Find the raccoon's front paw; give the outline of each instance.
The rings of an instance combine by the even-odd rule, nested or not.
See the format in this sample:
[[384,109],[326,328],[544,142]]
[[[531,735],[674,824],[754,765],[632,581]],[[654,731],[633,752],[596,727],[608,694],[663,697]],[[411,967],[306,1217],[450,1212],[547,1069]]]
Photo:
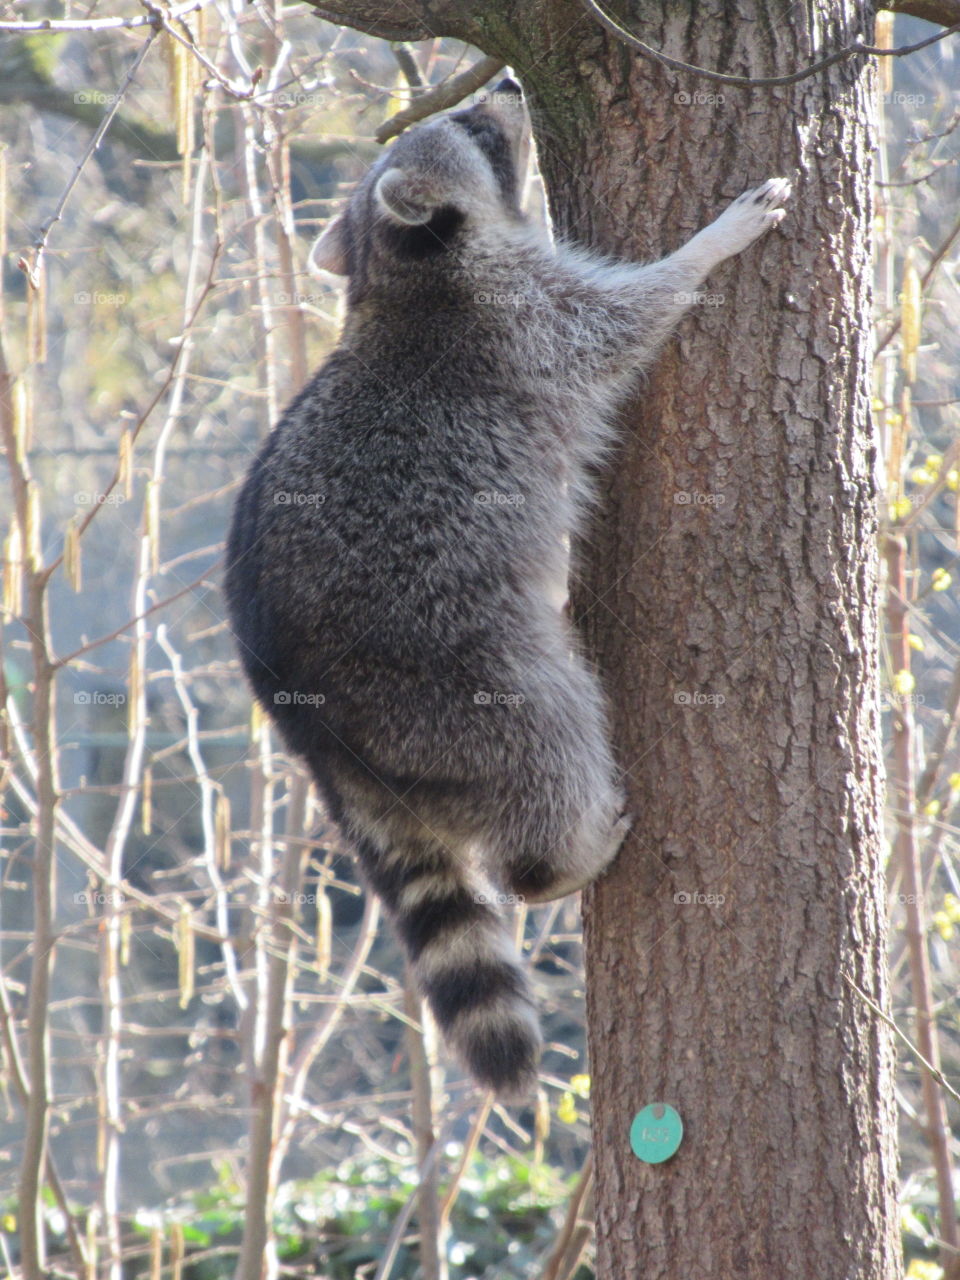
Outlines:
[[717,246],[724,258],[741,252],[785,217],[786,210],[782,207],[791,195],[791,182],[782,178],[773,178],[757,188],[746,191],[731,204],[710,227],[711,239],[716,238]]

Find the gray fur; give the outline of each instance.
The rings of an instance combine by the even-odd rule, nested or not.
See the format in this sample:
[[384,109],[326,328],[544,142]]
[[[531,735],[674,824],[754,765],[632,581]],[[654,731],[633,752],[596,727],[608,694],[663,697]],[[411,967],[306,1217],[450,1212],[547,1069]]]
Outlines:
[[314,249],[314,265],[348,274],[348,310],[340,344],[282,417],[251,471],[236,508],[228,553],[227,595],[247,674],[293,750],[303,754],[337,821],[357,848],[364,874],[390,911],[438,1023],[479,1080],[505,1096],[521,1096],[535,1080],[540,1040],[530,991],[500,905],[501,894],[537,903],[574,891],[598,876],[614,857],[625,832],[624,801],[610,747],[603,693],[562,613],[568,536],[576,531],[590,499],[589,471],[607,455],[612,414],[711,269],[780,221],[789,184],[776,179],[745,195],[676,254],[647,268],[614,263],[551,241],[523,218],[517,203],[517,160],[525,144],[525,118],[517,87],[508,83],[480,106],[434,120],[401,137],[361,184]]

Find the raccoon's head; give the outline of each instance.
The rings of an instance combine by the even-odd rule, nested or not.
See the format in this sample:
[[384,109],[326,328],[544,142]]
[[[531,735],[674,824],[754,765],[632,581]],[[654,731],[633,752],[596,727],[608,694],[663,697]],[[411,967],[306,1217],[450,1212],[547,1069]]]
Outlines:
[[524,222],[520,207],[521,161],[525,161],[529,129],[520,86],[507,78],[473,107],[443,115],[402,134],[355,190],[345,209],[330,222],[313,248],[308,265],[312,271],[327,271],[350,277],[351,297],[361,296],[368,281],[392,265],[419,264],[438,259],[466,241],[472,230]]

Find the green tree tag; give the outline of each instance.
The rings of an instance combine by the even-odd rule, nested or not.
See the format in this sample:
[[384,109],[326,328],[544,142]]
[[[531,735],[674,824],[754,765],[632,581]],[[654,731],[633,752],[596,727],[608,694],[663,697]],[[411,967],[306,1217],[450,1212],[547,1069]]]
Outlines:
[[677,1151],[683,1136],[683,1123],[677,1111],[667,1104],[653,1103],[638,1112],[633,1121],[630,1130],[630,1141],[633,1152],[642,1161],[653,1164],[664,1162]]

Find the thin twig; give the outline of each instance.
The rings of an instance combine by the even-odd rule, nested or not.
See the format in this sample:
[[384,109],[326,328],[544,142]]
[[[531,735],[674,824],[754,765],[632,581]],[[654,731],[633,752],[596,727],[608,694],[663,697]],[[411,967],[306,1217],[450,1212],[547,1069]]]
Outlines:
[[577,1183],[569,1199],[565,1219],[541,1276],[541,1280],[561,1280],[569,1274],[570,1267],[566,1265],[573,1243],[577,1243],[576,1253],[578,1258],[590,1234],[589,1229],[586,1238],[578,1239],[578,1231],[582,1235],[582,1220],[584,1208],[593,1188],[593,1152],[592,1147],[586,1157]]
[[[960,218],[958,218],[950,233],[934,254],[925,272],[921,278],[921,293],[925,291],[940,263],[950,251],[960,234]],[[900,330],[902,323],[902,315],[892,323],[883,338],[878,341],[875,350],[875,357],[880,354]]]
[[931,1074],[940,1086],[951,1097],[960,1104],[960,1093],[950,1085],[940,1069],[933,1065],[923,1054],[914,1042],[906,1035],[893,1018],[886,1013],[864,992],[845,971],[842,975],[844,979],[877,1017],[881,1019],[897,1036],[926,1071]]
[[481,59],[469,69],[434,86],[417,97],[408,107],[394,115],[378,128],[375,135],[377,142],[384,143],[403,132],[406,128],[436,112],[453,107],[481,88],[506,65],[501,59],[487,56]]
[[[923,885],[916,822],[917,807],[914,770],[915,730],[912,705],[904,701],[894,715],[892,777],[897,804],[895,848],[905,895],[906,933],[909,950],[911,986],[915,1013],[915,1037],[925,1065],[921,1071],[921,1086],[932,1160],[936,1175],[941,1235],[953,1251],[960,1249],[960,1232],[956,1219],[949,1127],[943,1095],[936,1086],[942,1079],[923,906]],[[906,602],[906,546],[904,538],[890,535],[885,541],[888,570],[887,612],[894,669],[910,671],[909,614]],[[960,1280],[960,1264],[954,1255],[941,1251],[941,1260],[946,1280]]]
[[158,34],[156,28],[149,35],[142,46],[115,96],[110,108],[105,114],[66,186],[52,215],[42,226],[34,246],[35,252],[32,265],[22,257],[18,264],[25,273],[32,289],[40,289],[42,263],[51,229],[61,218],[66,204],[86,165],[98,148],[106,132],[117,113],[127,91]]
[[410,1021],[404,1029],[410,1067],[412,1098],[411,1116],[420,1173],[418,1187],[419,1264],[422,1272],[422,1280],[446,1280],[447,1272],[445,1251],[443,1245],[443,1226],[440,1214],[438,1183],[439,1168],[435,1161],[427,1171],[427,1161],[435,1140],[431,1053],[419,995],[412,966],[407,962],[404,995],[404,1007]]
[[605,29],[636,52],[675,71],[681,71],[713,81],[734,86],[754,87],[790,85],[801,81],[839,62],[855,56],[871,56],[900,57],[910,54],[942,40],[960,29],[959,22],[936,34],[912,45],[894,49],[881,48],[858,41],[812,64],[800,71],[785,76],[754,78],[721,73],[693,65],[667,55],[638,39],[607,14],[594,0],[581,0],[583,5]]
[[449,1222],[463,1178],[472,1160],[475,1150],[484,1131],[492,1109],[495,1095],[492,1091],[487,1091],[483,1096],[462,1151],[460,1160],[441,1204],[440,1213],[440,1231],[445,1231]]
[[297,1122],[306,1110],[303,1099],[311,1068],[328,1043],[340,1020],[367,961],[376,933],[379,920],[379,904],[372,894],[365,898],[364,913],[349,966],[341,981],[337,998],[322,1024],[314,1027],[306,1041],[298,1050],[287,1072],[288,1083],[282,1101],[282,1121],[273,1156],[276,1169],[274,1176],[278,1181],[280,1167],[291,1142]]
[[[51,33],[92,33],[113,30],[130,30],[156,25],[156,17],[151,14],[128,18],[114,17],[106,18],[68,19],[0,20],[0,31],[12,34]],[[205,7],[209,0],[188,0],[188,2],[171,10],[168,16],[173,20]]]
[[[277,1136],[283,1081],[286,1073],[289,1044],[289,1010],[296,939],[291,927],[296,892],[300,882],[301,851],[295,841],[286,844],[280,874],[279,892],[273,892],[272,786],[265,776],[262,813],[264,824],[261,851],[261,904],[270,921],[258,931],[256,997],[246,1022],[252,1029],[249,1082],[251,1113],[245,1172],[246,1187],[243,1238],[235,1280],[269,1280],[277,1275],[276,1248],[272,1226],[275,1185],[273,1152]],[[302,828],[306,809],[306,782],[297,775],[292,781],[287,809],[287,829],[295,834]],[[263,729],[260,760],[265,774],[268,767],[268,729]]]
[[[22,1106],[26,1108],[29,1101],[29,1093],[26,1072],[16,1035],[13,1013],[4,981],[0,974],[0,1035],[3,1041],[9,1074]],[[67,1239],[74,1262],[80,1275],[85,1271],[87,1264],[85,1243],[80,1233],[75,1215],[70,1206],[51,1153],[48,1150],[46,1164],[46,1178],[64,1220]]]
[[[389,1280],[401,1241],[417,1201],[417,1186],[408,1196],[394,1223],[373,1280]],[[420,1165],[419,1178],[429,1177],[457,1117],[453,1114],[447,1121],[435,1139],[426,1158]]]
[[23,1280],[45,1280],[45,1232],[42,1177],[47,1167],[51,1061],[49,1017],[49,994],[53,959],[55,899],[54,884],[56,830],[59,801],[55,721],[55,690],[57,669],[52,659],[45,577],[30,545],[35,532],[30,528],[29,499],[31,476],[16,435],[12,396],[13,382],[0,336],[0,426],[20,529],[27,582],[27,606],[24,619],[28,635],[33,671],[32,732],[36,764],[35,835],[32,870],[33,890],[33,919],[32,964],[27,1002],[28,1093],[18,1192]]
[[165,624],[157,629],[157,642],[170,659],[175,690],[186,720],[187,751],[201,791],[202,825],[204,836],[204,865],[214,893],[217,926],[224,939],[222,946],[225,974],[236,1004],[241,1013],[247,1008],[248,1000],[240,981],[237,959],[232,940],[229,935],[229,925],[227,893],[217,862],[216,817],[217,789],[210,777],[200,746],[198,730],[199,715],[189,690],[181,656],[169,639]]
[[208,581],[210,574],[217,569],[222,560],[222,555],[215,563],[207,568],[203,574],[186,585],[179,591],[148,607],[111,632],[83,645],[64,657],[56,660],[55,665],[59,668],[68,666],[78,658],[110,642],[132,628],[138,627],[145,619],[158,612],[165,609],[182,597],[189,594]]

